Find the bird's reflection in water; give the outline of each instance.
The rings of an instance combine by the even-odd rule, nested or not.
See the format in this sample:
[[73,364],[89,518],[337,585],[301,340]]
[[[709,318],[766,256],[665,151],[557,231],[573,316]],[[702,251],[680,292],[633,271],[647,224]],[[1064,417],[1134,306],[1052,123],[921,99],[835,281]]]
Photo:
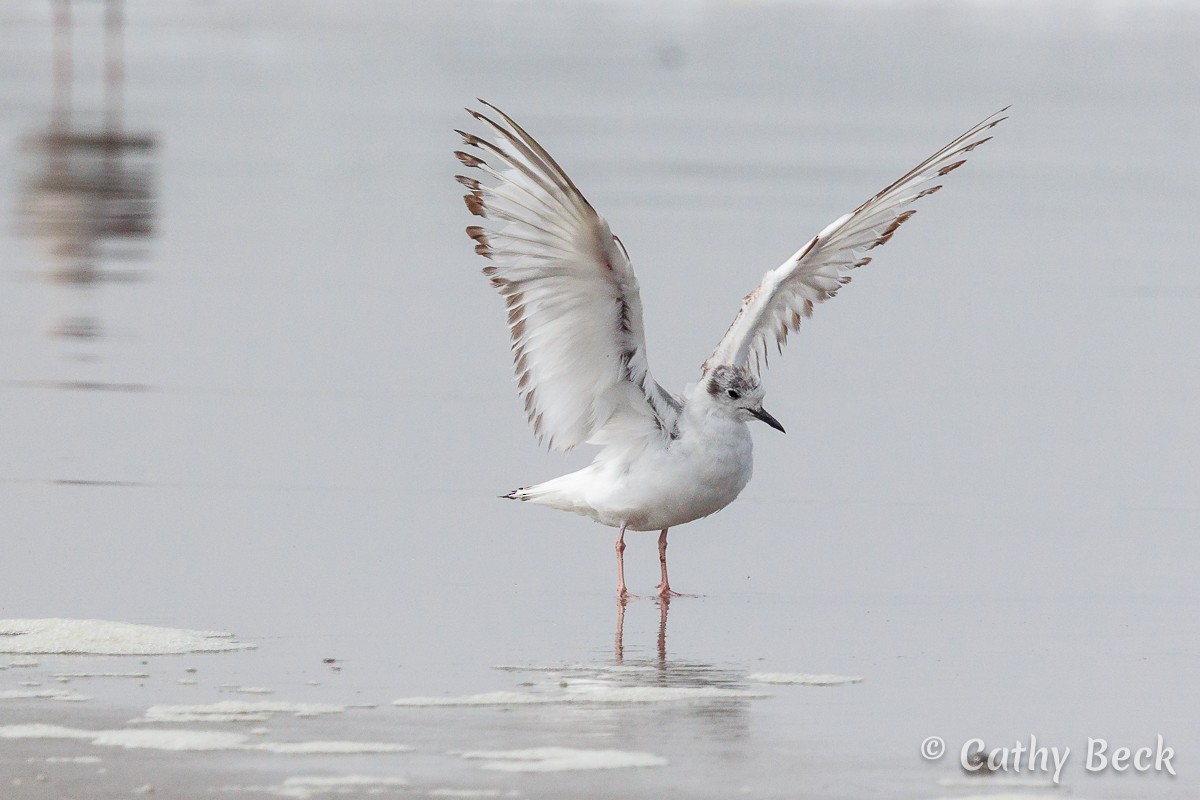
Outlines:
[[[664,597],[655,600],[660,612],[658,632],[657,649],[658,663],[664,666],[667,662],[666,641],[668,617],[671,597]],[[614,648],[614,660],[617,665],[622,665],[624,661],[624,627],[625,611],[630,599],[626,596],[617,599],[618,612]]]
[[[606,641],[600,654],[585,662],[495,666],[496,670],[524,674],[519,691],[500,691],[447,699],[418,697],[396,703],[403,705],[505,706],[516,716],[505,715],[501,737],[508,742],[525,722],[536,731],[530,743],[553,743],[567,747],[608,748],[651,753],[671,759],[679,756],[672,743],[688,742],[690,747],[705,741],[715,743],[730,769],[753,760],[755,751],[752,720],[753,706],[770,695],[747,681],[745,666],[732,663],[724,666],[672,656],[668,650],[671,601],[665,599],[652,608],[647,602],[618,602],[615,637]],[[689,612],[689,601],[677,601],[676,615]],[[637,642],[642,630],[646,631],[646,647]],[[686,650],[686,642],[675,646]]]
[[654,602],[658,610],[658,622],[654,657],[627,657],[625,642],[625,621],[629,598],[617,600],[617,617],[614,641],[614,667],[627,669],[638,685],[648,686],[712,687],[738,690],[747,689],[743,670],[732,666],[720,667],[712,664],[669,657],[667,646],[671,598],[656,598]]
[[[69,0],[52,2],[54,30],[52,93],[49,124],[45,129],[23,139],[23,148],[31,158],[18,206],[18,230],[40,242],[49,266],[35,273],[69,289],[69,310],[45,327],[47,335],[63,341],[71,360],[97,360],[94,344],[106,335],[94,288],[98,284],[123,283],[143,279],[143,273],[114,267],[111,263],[146,257],[145,243],[154,233],[154,160],[158,143],[153,135],[124,130],[124,93],[123,0],[105,0],[102,25],[79,26],[78,36],[102,35],[104,53],[102,110],[98,116],[75,109],[75,7]],[[91,13],[94,4],[78,4],[78,11]]]
[[626,645],[625,628],[627,619],[634,616],[628,599],[618,601],[616,632],[613,642],[613,656],[589,663],[571,662],[547,665],[501,665],[495,669],[511,672],[541,673],[550,677],[544,682],[522,684],[540,689],[537,696],[552,695],[554,700],[584,707],[591,705],[614,708],[621,705],[641,706],[647,703],[669,705],[676,701],[729,708],[745,707],[749,701],[763,696],[762,691],[747,685],[745,667],[737,665],[720,666],[671,656],[667,649],[670,599],[657,600],[657,632],[652,656],[636,644]]

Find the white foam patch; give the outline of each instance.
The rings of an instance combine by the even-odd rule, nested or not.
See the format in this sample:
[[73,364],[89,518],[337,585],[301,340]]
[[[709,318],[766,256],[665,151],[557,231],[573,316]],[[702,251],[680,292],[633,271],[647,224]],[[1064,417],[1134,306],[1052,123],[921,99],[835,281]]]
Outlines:
[[308,741],[283,743],[271,742],[261,743],[249,749],[264,750],[277,753],[296,754],[377,754],[408,752],[412,750],[411,746],[396,744],[347,741]]
[[1038,793],[1012,792],[1003,792],[999,793],[994,793],[967,795],[955,795],[947,800],[1053,800],[1055,796],[1050,794]]
[[240,734],[217,731],[178,729],[155,730],[145,729],[119,729],[115,730],[87,731],[83,732],[91,735],[92,745],[122,747],[128,749],[148,749],[170,751],[217,751],[245,749],[247,736]]
[[334,795],[389,795],[403,792],[410,785],[406,779],[395,777],[374,777],[355,775],[328,777],[290,777],[280,784],[261,786],[225,787],[222,791],[235,792],[261,793],[298,800],[310,800],[310,798]]
[[231,651],[252,648],[256,645],[234,641],[232,634],[225,633],[167,628],[138,624],[95,620],[53,619],[16,619],[0,620],[0,652],[22,654],[154,655]]
[[55,757],[48,757],[43,760],[47,763],[58,763],[87,764],[93,764],[102,763],[102,759],[95,756],[82,756],[66,757],[59,756]]
[[[6,668],[34,668],[39,666],[39,662],[35,660],[26,659],[22,660],[13,660],[9,662]],[[3,632],[3,630],[0,630],[0,635],[8,635]],[[15,652],[11,651],[5,650],[0,652]],[[2,625],[2,621],[0,621],[0,625]]]
[[[937,781],[937,785],[948,788],[968,788],[975,789],[999,787],[1015,788],[1055,789],[1059,787],[1050,779],[1039,779],[986,775],[976,775],[971,777],[953,778],[942,778]],[[997,795],[988,795],[992,798]]]
[[584,685],[568,685],[562,692],[545,694],[504,691],[449,697],[411,697],[394,700],[392,705],[410,707],[547,705],[572,704],[633,704],[671,702],[698,702],[734,699],[738,700],[761,698],[769,695],[745,690],[714,687],[613,687],[609,685],[589,683]]
[[37,723],[0,726],[0,738],[17,739],[55,739],[59,738],[68,739],[88,738],[90,732],[53,725]]
[[142,672],[76,672],[74,673],[56,673],[51,676],[58,680],[82,679],[91,678],[123,678],[144,679],[150,677],[148,673]]
[[427,791],[427,796],[434,797],[461,798],[481,798],[520,797],[520,793],[516,790],[484,789],[471,789],[438,788]]
[[564,702],[562,697],[506,691],[498,691],[471,695],[441,697],[419,696],[395,699],[392,704],[396,706],[417,707],[452,706],[483,706],[549,704]]
[[91,696],[67,690],[43,690],[21,689],[19,690],[0,690],[0,700],[46,699],[58,701],[73,702],[80,702],[92,700]]
[[73,739],[90,741],[94,745],[172,751],[203,751],[248,750],[290,754],[374,754],[408,752],[412,747],[393,743],[336,741],[286,742],[253,742],[246,734],[218,731],[187,729],[136,729],[88,730],[36,723],[30,724],[0,726],[0,739]]
[[167,722],[174,724],[189,723],[212,723],[233,722],[237,723],[246,722],[262,722],[270,720],[268,714],[230,714],[226,715],[218,714],[199,714],[193,715],[181,714],[168,719],[159,719],[137,718],[129,720],[129,724],[141,724]]
[[460,754],[463,759],[483,760],[482,769],[512,772],[551,772],[664,766],[668,763],[666,759],[653,754],[644,752],[613,750],[593,750],[556,747],[535,748],[503,751],[473,751]]
[[273,694],[275,690],[270,688],[262,687],[240,687],[235,691],[238,693],[256,695],[266,695]]
[[623,674],[654,673],[659,672],[659,668],[651,665],[627,665],[568,663],[556,665],[495,665],[491,669],[508,672],[570,673]]
[[288,714],[299,717],[313,717],[321,715],[343,713],[346,707],[340,705],[275,701],[231,701],[210,704],[192,705],[158,705],[148,708],[142,717],[131,722],[138,723],[224,722],[265,721],[273,714]]
[[219,750],[240,749],[246,737],[239,734],[193,730],[86,730],[46,724],[35,723],[28,724],[0,726],[0,739],[67,739],[90,740],[92,744],[106,746],[117,746],[134,749],[185,750]]
[[783,673],[754,673],[747,676],[746,680],[757,683],[765,684],[784,685],[833,686],[860,683],[864,679],[860,676],[847,676],[831,674]]
[[361,787],[365,786],[404,787],[410,785],[406,779],[398,777],[374,777],[353,775],[345,776],[318,776],[292,777],[285,780],[283,785],[287,786],[321,788],[332,787]]

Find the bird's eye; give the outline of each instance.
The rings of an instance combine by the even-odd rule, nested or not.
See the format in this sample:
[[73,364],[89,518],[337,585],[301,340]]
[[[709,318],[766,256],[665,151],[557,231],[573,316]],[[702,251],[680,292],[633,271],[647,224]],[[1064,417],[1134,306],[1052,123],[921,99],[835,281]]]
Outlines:
[[727,392],[728,397],[735,400],[740,399],[740,393],[733,389],[729,389]]

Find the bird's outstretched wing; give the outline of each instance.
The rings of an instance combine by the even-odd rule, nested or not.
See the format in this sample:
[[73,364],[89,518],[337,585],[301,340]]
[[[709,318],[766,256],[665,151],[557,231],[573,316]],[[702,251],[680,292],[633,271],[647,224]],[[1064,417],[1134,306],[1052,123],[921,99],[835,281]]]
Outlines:
[[888,242],[902,224],[916,213],[913,202],[942,188],[936,181],[965,163],[965,155],[991,138],[987,131],[1003,121],[1006,107],[968,130],[853,211],[834,221],[778,268],[768,271],[758,286],[745,297],[738,315],[703,367],[704,371],[721,364],[742,365],[759,374],[767,359],[768,347],[772,340],[780,351],[790,332],[798,329],[803,319],[811,316],[814,305],[832,297],[851,279],[845,272],[866,264],[872,259],[863,253]]
[[536,435],[553,449],[568,450],[584,441],[603,442],[605,430],[621,427],[624,431],[667,436],[674,430],[680,407],[678,400],[655,382],[649,373],[638,282],[623,246],[553,158],[515,122],[496,107],[481,100],[500,121],[468,108],[468,112],[494,134],[490,140],[457,130],[466,144],[478,153],[455,152],[461,162],[485,178],[457,177],[470,191],[464,198],[471,213],[494,221],[494,228],[467,227],[477,253],[492,261],[483,271],[506,300],[518,388]]

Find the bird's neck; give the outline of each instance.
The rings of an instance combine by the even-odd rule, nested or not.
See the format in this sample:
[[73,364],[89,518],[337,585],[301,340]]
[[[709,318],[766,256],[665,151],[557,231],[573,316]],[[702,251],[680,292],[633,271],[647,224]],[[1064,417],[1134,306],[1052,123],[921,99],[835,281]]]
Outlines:
[[696,435],[712,441],[723,439],[742,440],[749,437],[749,429],[745,422],[735,416],[725,407],[712,402],[706,392],[701,396],[693,395],[685,405],[680,421],[681,436]]

